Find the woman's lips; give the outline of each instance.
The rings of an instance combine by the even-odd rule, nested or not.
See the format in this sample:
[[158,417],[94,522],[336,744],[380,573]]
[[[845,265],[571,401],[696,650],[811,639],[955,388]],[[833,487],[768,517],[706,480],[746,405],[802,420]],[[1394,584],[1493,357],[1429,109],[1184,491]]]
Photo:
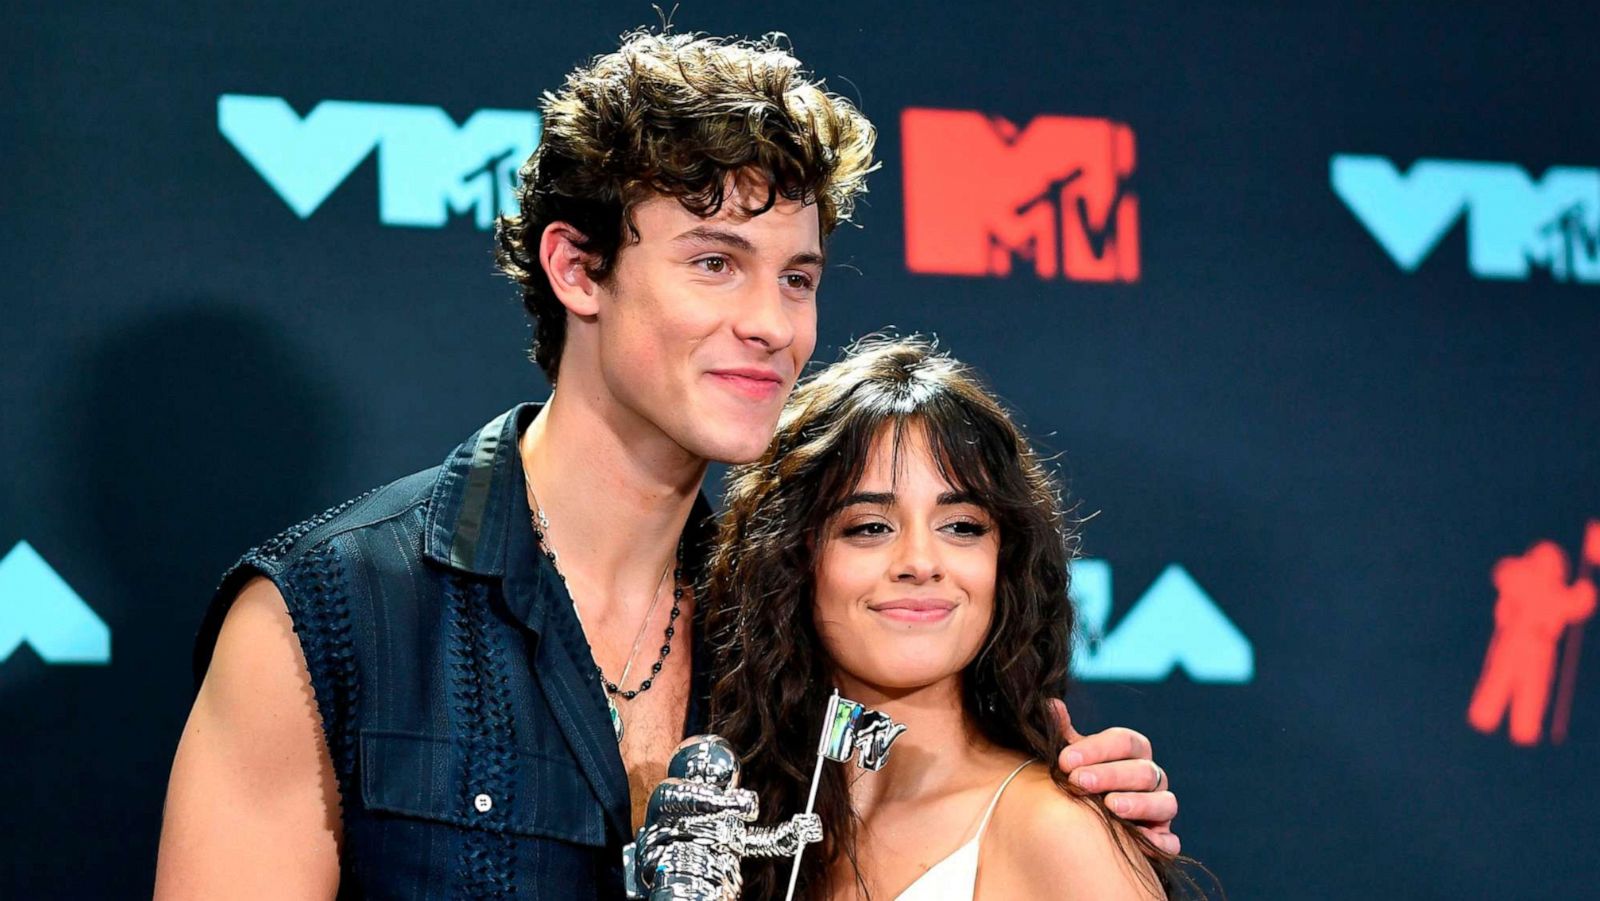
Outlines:
[[911,623],[927,623],[940,621],[951,615],[956,605],[951,601],[935,599],[907,599],[873,603],[867,606],[872,611],[893,621]]

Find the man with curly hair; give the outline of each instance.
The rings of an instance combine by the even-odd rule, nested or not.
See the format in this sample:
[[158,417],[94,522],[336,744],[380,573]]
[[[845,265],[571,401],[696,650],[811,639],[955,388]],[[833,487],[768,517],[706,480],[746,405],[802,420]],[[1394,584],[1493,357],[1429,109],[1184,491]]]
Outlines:
[[[497,223],[497,259],[521,288],[534,328],[532,356],[556,388],[546,404],[522,404],[493,419],[434,468],[386,485],[294,528],[249,552],[222,580],[196,647],[198,694],[172,769],[157,873],[157,897],[620,897],[620,858],[676,745],[705,726],[708,681],[694,588],[713,533],[701,485],[709,461],[753,461],[770,443],[782,404],[813,350],[826,238],[848,217],[873,165],[874,128],[847,100],[825,91],[780,44],[637,32],[545,94],[543,142],[521,171],[520,212]],[[1116,728],[1073,742],[1063,759],[1094,790],[1128,789],[1109,798],[1176,852],[1169,826],[1176,805],[1142,735]]]

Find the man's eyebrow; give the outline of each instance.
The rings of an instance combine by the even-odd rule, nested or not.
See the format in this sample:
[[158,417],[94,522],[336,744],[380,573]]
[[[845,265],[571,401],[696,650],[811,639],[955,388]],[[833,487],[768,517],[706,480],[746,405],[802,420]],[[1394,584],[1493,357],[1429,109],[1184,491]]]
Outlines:
[[804,266],[808,265],[815,266],[820,269],[826,266],[826,254],[822,252],[807,251],[792,256],[787,263],[788,266]]
[[[754,253],[756,249],[753,243],[747,238],[735,232],[710,226],[701,225],[684,232],[674,238],[672,242],[696,245],[721,245],[731,247],[747,253]],[[826,254],[819,251],[805,251],[791,256],[785,266],[813,265],[821,268],[826,264]]]
[[702,225],[691,229],[679,235],[672,240],[676,243],[683,243],[703,245],[719,244],[733,247],[746,252],[755,251],[754,245],[746,237],[731,231]]

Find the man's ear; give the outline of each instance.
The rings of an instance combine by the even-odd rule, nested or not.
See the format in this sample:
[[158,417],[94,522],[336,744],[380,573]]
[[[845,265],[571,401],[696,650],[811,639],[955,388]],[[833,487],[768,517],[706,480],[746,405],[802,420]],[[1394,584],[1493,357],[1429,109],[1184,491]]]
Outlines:
[[588,271],[588,265],[593,256],[580,248],[584,235],[568,223],[557,221],[547,226],[542,233],[539,248],[539,261],[545,272],[556,298],[573,314],[582,317],[592,317],[598,313],[598,284]]

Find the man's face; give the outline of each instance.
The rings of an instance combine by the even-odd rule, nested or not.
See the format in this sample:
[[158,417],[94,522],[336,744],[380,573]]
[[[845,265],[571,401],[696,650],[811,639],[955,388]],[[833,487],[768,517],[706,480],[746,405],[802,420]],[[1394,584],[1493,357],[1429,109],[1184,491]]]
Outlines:
[[765,199],[765,187],[747,186],[745,194],[731,195],[716,217],[701,219],[664,195],[637,204],[632,215],[641,240],[623,246],[609,282],[601,288],[597,321],[601,378],[616,401],[697,457],[737,464],[757,459],[770,442],[782,406],[816,342],[816,293],[823,266],[817,207],[781,200],[764,214],[746,218],[742,210]]

